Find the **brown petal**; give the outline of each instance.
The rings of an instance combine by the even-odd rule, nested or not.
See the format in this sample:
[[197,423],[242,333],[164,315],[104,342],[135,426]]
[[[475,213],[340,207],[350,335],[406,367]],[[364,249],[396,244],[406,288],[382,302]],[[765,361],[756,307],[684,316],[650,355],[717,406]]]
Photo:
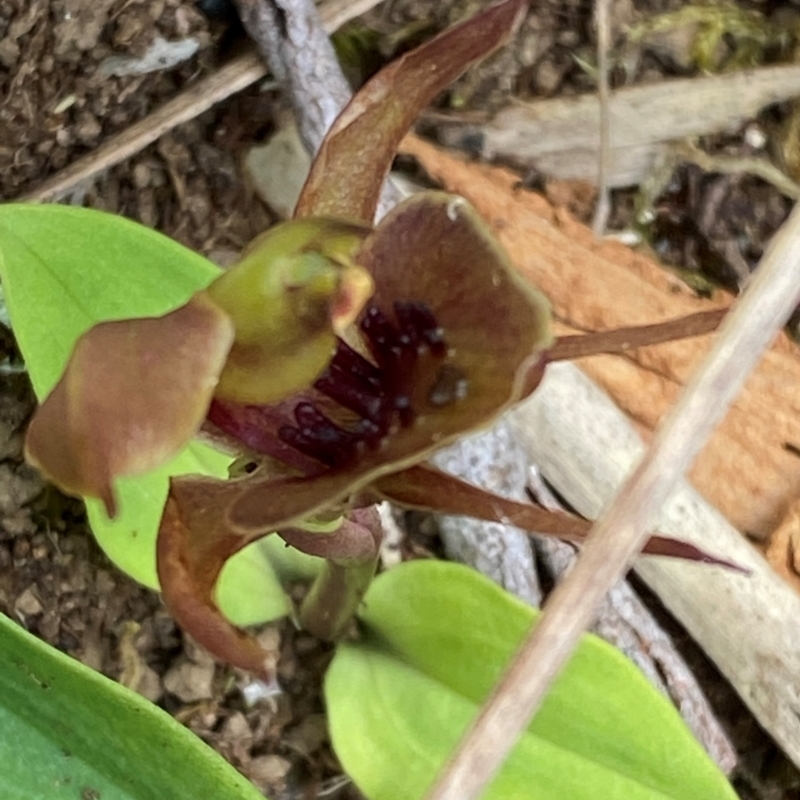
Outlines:
[[328,216],[358,219],[371,223],[374,218],[379,192],[401,140],[416,118],[438,93],[449,85],[472,63],[483,58],[505,42],[519,23],[528,5],[527,0],[507,0],[491,7],[443,33],[388,65],[369,81],[355,96],[334,123],[322,144],[295,210],[295,217]]
[[[434,446],[438,447],[475,428],[484,427],[533,388],[533,381],[541,377],[541,362],[552,341],[550,330],[551,310],[546,298],[519,277],[473,207],[459,197],[437,192],[424,192],[406,201],[389,214],[365,242],[358,258],[374,277],[376,289],[372,302],[391,318],[395,300],[424,301],[441,326],[450,353],[434,375],[417,374],[412,405],[419,417],[409,430],[402,430],[385,441],[383,453],[385,460],[404,459],[412,452],[422,453]],[[444,400],[438,383],[449,373],[459,375],[467,391],[463,399]],[[420,369],[429,368],[433,359],[420,359]]]
[[374,482],[370,488],[378,493],[380,497],[402,506],[430,512],[465,516],[513,525],[524,530],[554,535],[567,540],[579,542],[584,539],[592,524],[587,520],[564,513],[552,512],[538,506],[508,499],[477,487],[427,464],[415,466],[381,478]]
[[[224,618],[212,596],[223,563],[237,550],[224,547],[232,539],[227,540],[217,518],[213,516],[206,518],[204,527],[189,527],[182,513],[184,509],[171,494],[166,503],[157,542],[158,575],[165,603],[179,624],[215,657],[248,671],[266,681],[274,680],[274,657],[270,656],[252,636],[237,628]],[[219,545],[215,548],[198,548],[193,545],[198,539],[207,544],[215,535],[219,536]]]
[[637,326],[627,326],[605,331],[599,331],[576,335],[559,336],[547,355],[551,362],[562,360],[572,360],[598,354],[625,353],[637,348],[697,336],[716,330],[728,312],[727,308],[692,313],[663,322]]
[[[357,521],[344,519],[337,530],[329,533],[313,532],[299,528],[283,529],[277,533],[285,542],[304,553],[326,559],[341,566],[356,565],[372,561],[377,558],[380,542],[376,537],[372,528],[367,527]],[[372,509],[359,509],[363,513]]]
[[[273,664],[254,638],[234,626],[223,617],[215,601],[215,587],[224,563],[238,551],[267,532],[240,531],[231,526],[228,517],[229,504],[242,482],[181,477],[173,480],[162,520],[157,543],[158,575],[165,603],[180,625],[216,657],[268,680],[272,677]],[[279,533],[285,540],[306,552],[322,555],[338,565],[367,565],[369,575],[379,546],[381,526],[369,525],[369,512],[355,511],[353,521],[345,519],[329,533],[314,533],[298,528],[287,528]],[[281,480],[267,478],[279,497],[281,490]]]
[[116,513],[112,485],[116,476],[142,473],[168,460],[190,440],[202,423],[233,340],[233,326],[226,314],[201,291],[186,305],[162,317],[105,322],[95,326],[80,338],[61,379],[35,414],[27,433],[26,457],[65,491],[102,498],[109,515]]
[[[211,478],[173,478],[171,492],[178,502],[190,528],[208,530],[204,535],[210,539],[193,545],[198,549],[219,548],[228,557],[250,541],[272,531],[297,526],[305,520],[328,512],[335,514],[344,509],[336,507],[348,497],[354,485],[363,485],[375,468],[374,461],[354,471],[330,472],[314,477],[296,477],[276,478],[270,474],[263,475],[258,472],[236,480],[221,482]],[[215,520],[215,528],[205,523],[206,518]],[[220,536],[225,539],[225,544],[219,544]]]
[[[590,521],[563,513],[551,512],[535,505],[519,502],[499,496],[463,481],[430,465],[424,463],[381,478],[370,487],[379,497],[406,507],[438,513],[467,516],[479,519],[513,525],[524,530],[543,535],[551,535],[574,542],[580,542],[586,537],[592,525]],[[641,552],[650,555],[660,555],[727,567],[739,571],[747,572],[734,563],[714,556],[687,542],[662,536],[651,536]]]
[[[169,496],[187,539],[180,546],[181,556],[188,570],[202,587],[212,588],[223,563],[246,545],[273,531],[300,527],[309,528],[308,520],[314,516],[321,525],[323,517],[335,526],[341,511],[332,508],[332,496],[324,488],[331,475],[320,478],[301,478],[277,477],[270,469],[241,478],[226,481],[196,476],[179,476],[171,479]],[[231,511],[240,497],[252,491],[254,486],[260,489],[259,497],[265,505],[257,525],[239,525]],[[288,513],[281,499],[299,493],[301,500],[287,504],[299,506],[298,513]],[[346,476],[340,475],[345,492],[348,485]]]

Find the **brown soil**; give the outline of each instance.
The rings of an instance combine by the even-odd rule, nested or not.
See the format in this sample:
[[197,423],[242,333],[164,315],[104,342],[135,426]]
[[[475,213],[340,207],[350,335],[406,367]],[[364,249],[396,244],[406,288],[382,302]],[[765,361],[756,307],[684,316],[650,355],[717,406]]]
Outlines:
[[[155,595],[132,582],[111,566],[88,533],[81,505],[46,486],[21,458],[22,433],[34,403],[25,376],[3,376],[0,386],[0,609],[48,642],[161,704],[232,762],[273,798],[359,796],[346,782],[327,741],[319,683],[330,656],[329,648],[284,624],[268,627],[261,636],[280,652],[281,696],[247,708],[240,690],[247,678],[213,663],[179,632]],[[216,68],[242,42],[226,23],[209,20],[188,0],[0,0],[0,198],[12,201]],[[243,180],[239,162],[245,150],[271,130],[278,94],[253,88],[215,107],[78,192],[72,200],[125,215],[156,228],[219,261],[227,262],[273,218]],[[492,110],[512,93],[527,98],[591,90],[592,82],[577,60],[594,61],[590,3],[544,1],[532,11],[518,45],[462,78],[442,103],[468,112]],[[782,222],[789,205],[775,191],[753,179],[706,177],[688,169],[661,206],[680,220],[664,235],[663,251],[686,267],[703,247],[697,242],[713,239],[725,281],[735,286],[741,276],[741,260],[751,267],[769,234]],[[749,777],[738,782],[743,797],[761,800],[800,797],[798,776],[747,716],[697,652],[691,661],[704,673],[721,715],[737,736]],[[406,0],[372,11],[367,20],[386,37],[399,31],[425,35],[475,9],[468,2],[431,3],[427,0]],[[168,41],[195,38],[198,52],[177,66],[143,75],[109,76],[109,56],[142,56],[158,36]],[[673,74],[677,68],[646,52],[632,81]],[[650,0],[636,8],[623,2],[615,4],[618,24],[643,11],[662,10],[667,4]],[[630,223],[630,193],[619,194],[613,224]],[[705,233],[683,223],[713,201],[713,211],[705,211]],[[410,550],[437,550],[437,544],[417,533]],[[9,335],[0,336],[0,360],[14,349]],[[735,239],[740,259],[725,249]]]

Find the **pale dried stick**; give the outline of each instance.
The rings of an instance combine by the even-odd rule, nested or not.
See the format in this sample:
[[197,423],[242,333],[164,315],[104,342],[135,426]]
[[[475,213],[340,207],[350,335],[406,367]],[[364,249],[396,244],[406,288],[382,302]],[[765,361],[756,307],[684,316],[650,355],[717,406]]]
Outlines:
[[608,176],[611,166],[611,129],[609,73],[610,23],[609,0],[595,0],[595,22],[597,30],[598,76],[598,96],[600,108],[598,174],[597,180],[598,192],[597,203],[593,220],[593,231],[596,237],[602,236],[606,228],[611,206]]
[[[638,666],[650,682],[672,700],[692,732],[723,771],[730,774],[736,764],[736,753],[692,673],[666,633],[661,628],[626,580],[621,580],[604,599],[593,630],[621,651]],[[573,547],[550,537],[535,537],[531,543],[529,535],[510,526],[467,518],[446,516],[440,519],[439,528],[448,558],[468,564],[531,605],[537,604],[536,562],[560,581],[577,557]],[[526,482],[539,502],[550,510],[564,511],[538,476],[537,468],[529,467],[529,457],[516,423],[505,417],[489,430],[463,438],[456,444],[436,453],[432,460],[440,468],[496,493],[518,499],[525,499],[523,488]]]
[[[139,152],[173,128],[198,116],[213,106],[265,77],[267,73],[266,65],[256,53],[248,52],[234,59],[212,74],[186,89],[155,111],[111,138],[90,153],[64,168],[32,191],[15,198],[19,202],[44,202],[57,200],[67,195],[80,185]],[[319,7],[319,14],[324,29],[330,32],[378,4],[381,0],[330,0]]]
[[548,688],[567,661],[606,593],[625,573],[647,537],[651,521],[729,407],[762,354],[800,300],[800,209],[796,207],[769,247],[749,287],[724,322],[714,346],[655,435],[653,443],[625,485],[593,527],[574,569],[552,594],[544,612],[428,795],[429,800],[475,800],[491,780],[541,704]]
[[[658,688],[673,701],[690,730],[725,774],[730,774],[737,765],[737,754],[694,675],[672,641],[634,590],[626,578],[612,588],[601,603],[592,631],[619,649],[638,666],[652,684]],[[560,582],[574,564],[578,555],[575,547],[552,537],[538,537],[533,541],[539,560]],[[566,511],[542,478],[537,467],[531,465],[527,483],[537,502],[552,511]],[[514,431],[518,448],[525,449],[519,441],[519,429],[515,423]]]

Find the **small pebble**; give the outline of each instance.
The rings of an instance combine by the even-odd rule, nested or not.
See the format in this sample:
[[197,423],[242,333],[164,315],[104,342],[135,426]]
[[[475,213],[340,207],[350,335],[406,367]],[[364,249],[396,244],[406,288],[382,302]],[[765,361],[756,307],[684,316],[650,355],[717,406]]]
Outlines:
[[261,701],[281,694],[282,690],[277,680],[271,683],[267,683],[260,680],[254,679],[241,687],[241,693],[246,707],[251,708]]
[[196,664],[185,660],[170,668],[164,675],[163,682],[165,690],[174,695],[186,704],[212,698],[213,694],[213,688],[214,666],[213,662],[204,665]]
[[31,548],[29,539],[25,537],[15,538],[13,545],[13,557],[15,561],[23,561],[30,553]]
[[15,611],[25,617],[34,616],[43,613],[43,607],[41,603],[34,593],[32,586],[28,586],[18,597],[14,605]]
[[140,162],[135,165],[133,171],[133,184],[138,189],[144,189],[150,185],[152,175],[152,171],[149,165]]
[[285,787],[285,779],[291,767],[291,762],[285,758],[275,754],[259,756],[253,759],[247,767],[247,774],[261,791],[282,791]]

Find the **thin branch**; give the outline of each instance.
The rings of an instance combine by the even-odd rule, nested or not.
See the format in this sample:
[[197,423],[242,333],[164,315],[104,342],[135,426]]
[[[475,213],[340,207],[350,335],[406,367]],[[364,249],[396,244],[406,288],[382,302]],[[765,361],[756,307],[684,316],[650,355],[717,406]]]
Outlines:
[[[46,202],[59,200],[76,189],[79,185],[138,153],[173,128],[198,116],[213,106],[265,77],[268,69],[255,52],[248,52],[234,59],[211,75],[188,87],[161,107],[117,135],[110,138],[95,150],[71,164],[44,182],[37,188],[17,198],[16,202]],[[324,29],[330,32],[378,4],[381,0],[329,0],[320,6],[319,15]]]
[[[695,676],[677,649],[671,638],[659,624],[627,580],[623,579],[610,590],[599,609],[598,617],[592,628],[593,632],[615,646],[637,665],[652,684],[669,697],[694,735],[725,774],[730,774],[737,765],[737,754]],[[571,569],[579,555],[575,547],[551,537],[539,537],[533,542],[540,562],[560,582]],[[538,503],[552,511],[566,511],[541,477],[538,467],[530,466],[528,487]],[[519,434],[518,423],[514,423],[517,446],[524,450]]]
[[786,197],[795,200],[800,200],[800,185],[786,174],[766,157],[752,156],[731,156],[706,153],[690,140],[672,144],[668,156],[673,158],[676,164],[687,161],[694,164],[707,172],[735,175],[743,173],[753,175],[770,184]]
[[[293,106],[301,138],[310,154],[317,153],[327,132],[340,112],[351,98],[352,92],[346,80],[316,8],[311,0],[235,0],[245,27],[275,75],[284,86]],[[403,198],[390,179],[383,186],[378,211],[379,219]]]
[[598,72],[598,96],[600,108],[598,175],[598,197],[593,222],[593,233],[600,238],[605,231],[610,211],[610,193],[608,177],[611,167],[611,127],[609,73],[610,27],[610,0],[595,0],[595,22],[597,30]]
[[139,152],[176,126],[193,119],[230,95],[242,90],[265,76],[266,70],[256,53],[249,52],[230,62],[211,75],[186,89],[152,113],[105,142],[90,153],[69,165],[44,182],[37,188],[17,198],[16,202],[46,202],[61,199],[82,184]]
[[429,794],[429,800],[475,800],[491,780],[543,701],[547,689],[566,663],[585,629],[590,625],[605,594],[626,572],[647,536],[653,518],[739,392],[745,380],[800,299],[800,208],[796,208],[774,239],[750,285],[723,324],[717,341],[671,412],[656,432],[652,446],[617,496],[594,526],[574,570],[554,591],[537,626],[533,629]]
[[590,332],[585,334],[559,336],[548,354],[549,361],[573,360],[599,354],[623,353],[636,348],[693,337],[711,332],[717,329],[727,313],[727,308],[697,312],[660,323],[619,328],[609,331]]

